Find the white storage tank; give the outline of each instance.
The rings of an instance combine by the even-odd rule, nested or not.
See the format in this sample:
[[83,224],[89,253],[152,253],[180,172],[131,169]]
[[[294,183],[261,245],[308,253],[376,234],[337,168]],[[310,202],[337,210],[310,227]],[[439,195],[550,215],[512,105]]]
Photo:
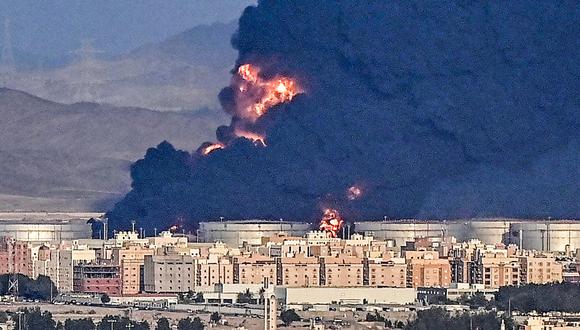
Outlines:
[[296,236],[303,237],[311,228],[312,224],[301,222],[261,220],[223,220],[225,221],[202,222],[199,225],[199,229],[198,233],[201,241],[206,242],[212,242],[221,241],[231,246],[239,246],[245,243],[252,245],[260,245],[263,237],[270,237],[282,232],[290,236]]
[[515,223],[510,226],[510,242],[519,246],[527,250],[550,251],[559,251],[563,252],[567,250],[572,251],[580,248],[580,221],[576,220],[545,220],[543,221],[530,221]]

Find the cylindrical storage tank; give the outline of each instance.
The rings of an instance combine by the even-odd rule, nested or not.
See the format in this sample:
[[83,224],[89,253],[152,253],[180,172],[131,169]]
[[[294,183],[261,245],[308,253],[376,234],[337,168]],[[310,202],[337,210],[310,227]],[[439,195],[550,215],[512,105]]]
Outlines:
[[69,220],[25,220],[0,220],[0,236],[8,236],[20,241],[39,242],[46,242],[66,240],[73,240],[89,238],[92,236],[91,225],[86,222],[88,221],[83,219]]
[[527,250],[550,251],[559,251],[564,252],[568,246],[570,251],[580,248],[580,221],[566,220],[558,220],[556,221],[528,221],[512,224],[510,227],[510,242],[519,246],[521,244],[522,248]]
[[456,237],[458,241],[467,241],[471,239],[477,239],[486,244],[507,243],[509,240],[510,224],[518,221],[513,219],[466,219],[464,220],[458,220],[448,221],[448,235]]
[[416,238],[425,237],[432,237],[445,235],[447,229],[445,223],[440,221],[403,220],[394,220],[392,221],[365,221],[355,222],[355,228],[357,232],[372,236],[378,239],[390,239],[394,241],[396,246],[404,246],[407,241],[412,241]]
[[0,212],[0,236],[5,236],[12,237],[16,240],[34,242],[47,242],[65,240],[74,240],[91,238],[92,234],[92,230],[91,226],[87,221],[92,218],[101,218],[104,214],[100,213],[76,212],[72,213],[60,212],[62,213],[34,212]]
[[226,221],[204,222],[200,222],[198,234],[201,240],[205,242],[213,242],[220,241],[230,246],[239,246],[245,243],[252,245],[261,245],[263,237],[270,237],[282,232],[290,236],[296,236],[303,237],[311,228],[311,224],[299,222],[259,220],[238,220],[234,221]]

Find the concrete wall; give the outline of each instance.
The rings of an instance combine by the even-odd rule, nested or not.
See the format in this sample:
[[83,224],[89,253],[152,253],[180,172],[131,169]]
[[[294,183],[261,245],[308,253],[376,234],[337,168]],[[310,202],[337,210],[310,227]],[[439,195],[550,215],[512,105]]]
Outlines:
[[375,288],[371,287],[351,288],[316,288],[312,287],[304,288],[286,288],[276,287],[276,294],[277,298],[285,302],[286,305],[313,304],[362,304],[364,298],[370,304],[406,304],[413,303],[416,299],[416,290],[412,288]]

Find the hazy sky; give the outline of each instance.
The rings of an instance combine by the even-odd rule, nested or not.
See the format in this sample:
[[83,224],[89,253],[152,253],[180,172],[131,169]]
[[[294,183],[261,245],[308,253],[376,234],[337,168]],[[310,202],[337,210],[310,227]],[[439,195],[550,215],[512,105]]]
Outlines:
[[[65,56],[78,47],[82,39],[90,39],[95,47],[110,55],[122,53],[146,43],[159,41],[169,36],[200,24],[207,24],[215,22],[226,22],[238,18],[245,7],[256,2],[255,0],[50,0],[0,0],[0,22],[7,18],[11,19],[13,47],[20,52],[31,53],[43,57],[54,58]],[[3,42],[3,33],[0,33],[0,43]]]

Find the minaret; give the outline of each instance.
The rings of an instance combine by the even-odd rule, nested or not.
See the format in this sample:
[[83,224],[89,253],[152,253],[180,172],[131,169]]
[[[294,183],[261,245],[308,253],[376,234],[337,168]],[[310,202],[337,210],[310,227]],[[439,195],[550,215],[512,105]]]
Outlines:
[[10,19],[6,18],[4,21],[4,34],[2,46],[2,50],[0,56],[0,73],[12,73],[16,70],[15,67],[15,61],[12,46],[11,34],[10,29]]

